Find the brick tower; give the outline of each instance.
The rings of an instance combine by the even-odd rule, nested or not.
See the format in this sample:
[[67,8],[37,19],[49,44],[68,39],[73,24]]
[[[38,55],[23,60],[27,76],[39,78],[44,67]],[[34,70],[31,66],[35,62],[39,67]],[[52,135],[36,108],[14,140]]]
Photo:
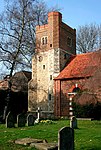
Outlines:
[[61,71],[62,70],[63,70],[71,54],[75,55],[76,53],[76,31],[77,30],[73,29],[64,23],[62,21],[62,17],[61,13],[57,12],[50,12],[48,15],[48,24],[47,24],[40,26],[36,26],[36,50],[35,54],[32,59],[32,78],[30,82],[29,81],[28,100],[28,109],[29,111],[33,111],[37,109],[37,107],[41,107],[42,110],[53,111],[54,109],[54,78],[58,76]]

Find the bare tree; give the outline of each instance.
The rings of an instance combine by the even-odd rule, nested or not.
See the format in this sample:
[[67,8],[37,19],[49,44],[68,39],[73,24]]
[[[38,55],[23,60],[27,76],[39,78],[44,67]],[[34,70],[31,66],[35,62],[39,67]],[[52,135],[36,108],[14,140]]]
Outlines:
[[99,38],[100,38],[98,25],[94,24],[90,24],[88,25],[80,26],[77,31],[77,51],[83,53],[90,52],[95,50],[99,48],[100,44],[99,46]]
[[101,50],[101,24],[100,24],[98,29],[100,30],[98,30],[99,34],[99,47]]
[[12,76],[14,70],[23,68],[31,68],[31,57],[34,52],[35,46],[35,26],[45,24],[47,21],[47,14],[50,9],[48,9],[46,4],[44,1],[40,0],[12,0],[14,1],[9,1],[9,3],[7,3],[7,7],[5,12],[2,12],[4,13],[0,15],[0,62],[10,71],[9,75]]

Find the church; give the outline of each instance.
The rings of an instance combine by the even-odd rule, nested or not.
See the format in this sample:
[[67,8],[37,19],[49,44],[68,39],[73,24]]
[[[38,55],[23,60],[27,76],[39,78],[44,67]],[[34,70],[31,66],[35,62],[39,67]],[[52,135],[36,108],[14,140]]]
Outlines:
[[[29,82],[28,89],[28,110],[29,112],[34,111],[39,107],[44,111],[53,111],[54,115],[58,117],[65,116],[69,116],[69,97],[68,93],[75,91],[75,89],[79,89],[79,91],[85,91],[89,92],[85,95],[84,93],[76,100],[80,103],[86,103],[87,101],[92,102],[97,101],[101,101],[101,78],[100,80],[101,72],[101,52],[100,50],[96,52],[88,53],[84,54],[76,55],[76,30],[72,28],[63,22],[62,21],[62,14],[59,12],[49,12],[48,15],[48,23],[44,25],[40,26],[36,26],[36,45],[35,54],[33,55],[32,62],[32,78]],[[96,96],[96,98],[94,97],[92,96]],[[95,83],[97,82],[98,84]]]

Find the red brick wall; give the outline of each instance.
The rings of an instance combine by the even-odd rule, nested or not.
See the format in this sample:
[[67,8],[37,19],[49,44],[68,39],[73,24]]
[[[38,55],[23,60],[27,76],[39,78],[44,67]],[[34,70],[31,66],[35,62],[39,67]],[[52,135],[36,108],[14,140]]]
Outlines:
[[[55,109],[55,116],[59,116],[57,117],[64,116],[68,116],[69,118],[69,99],[68,92],[70,92],[71,87],[75,86],[75,84],[78,84],[82,90],[83,90],[85,83],[85,81],[89,80],[87,79],[76,79],[71,80],[60,80],[62,81],[58,80],[55,80],[55,85],[58,85],[54,87],[55,89],[55,94],[54,92],[55,98],[55,107],[54,105]],[[60,82],[61,82],[61,84],[57,84]],[[60,95],[59,93],[60,90]],[[58,106],[59,104],[59,108]],[[58,95],[60,96],[57,96]],[[58,110],[59,109],[61,110]]]
[[57,80],[54,85],[54,92],[55,96],[54,105],[54,112],[55,116],[61,116],[61,109],[60,111],[61,107],[60,109],[61,104],[61,100],[60,102],[61,96],[61,84],[60,80]]
[[41,39],[43,36],[47,36],[48,34],[48,25],[44,25],[40,26],[36,26],[36,48],[37,52],[46,51],[48,50],[48,44],[44,45],[41,44]]
[[[58,12],[50,12],[48,15],[48,24],[40,26],[36,26],[36,46],[39,51],[45,51],[49,50],[53,48],[60,48],[74,54],[76,53],[76,30],[71,28],[72,27],[70,27],[62,22],[62,14]],[[40,41],[42,36],[46,36],[48,37],[48,41],[47,45],[41,45]],[[70,47],[68,46],[67,41],[67,37],[70,37],[72,40],[72,46]],[[50,45],[51,43],[51,47]]]
[[48,14],[48,28],[49,26],[48,30],[49,42],[49,50],[50,48],[50,44],[52,44],[52,47],[55,48],[59,48],[59,42],[60,32],[59,34],[60,26],[62,21],[62,17],[61,13],[57,12],[52,12]]
[[[65,50],[70,53],[75,54],[76,54],[76,31],[77,30],[73,29],[67,25],[62,22],[61,24],[60,33],[60,48]],[[67,40],[68,37],[72,39],[72,43],[71,48],[69,45],[68,47]]]

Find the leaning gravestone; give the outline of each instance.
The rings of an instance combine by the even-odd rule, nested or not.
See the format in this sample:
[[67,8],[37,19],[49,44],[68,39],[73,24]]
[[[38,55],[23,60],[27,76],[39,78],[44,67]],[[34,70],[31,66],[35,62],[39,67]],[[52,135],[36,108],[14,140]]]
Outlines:
[[77,126],[77,120],[75,116],[72,116],[70,122],[70,127],[74,129],[75,129],[79,128]]
[[6,127],[9,128],[15,127],[14,118],[13,114],[10,112],[9,112],[6,118]]
[[26,122],[26,119],[25,114],[20,114],[18,115],[17,116],[17,127],[24,127]]
[[35,119],[33,115],[32,114],[28,114],[27,119],[27,126],[33,126],[34,124]]
[[61,129],[60,130],[58,133],[58,150],[74,150],[74,130],[72,128],[68,127],[64,127]]

